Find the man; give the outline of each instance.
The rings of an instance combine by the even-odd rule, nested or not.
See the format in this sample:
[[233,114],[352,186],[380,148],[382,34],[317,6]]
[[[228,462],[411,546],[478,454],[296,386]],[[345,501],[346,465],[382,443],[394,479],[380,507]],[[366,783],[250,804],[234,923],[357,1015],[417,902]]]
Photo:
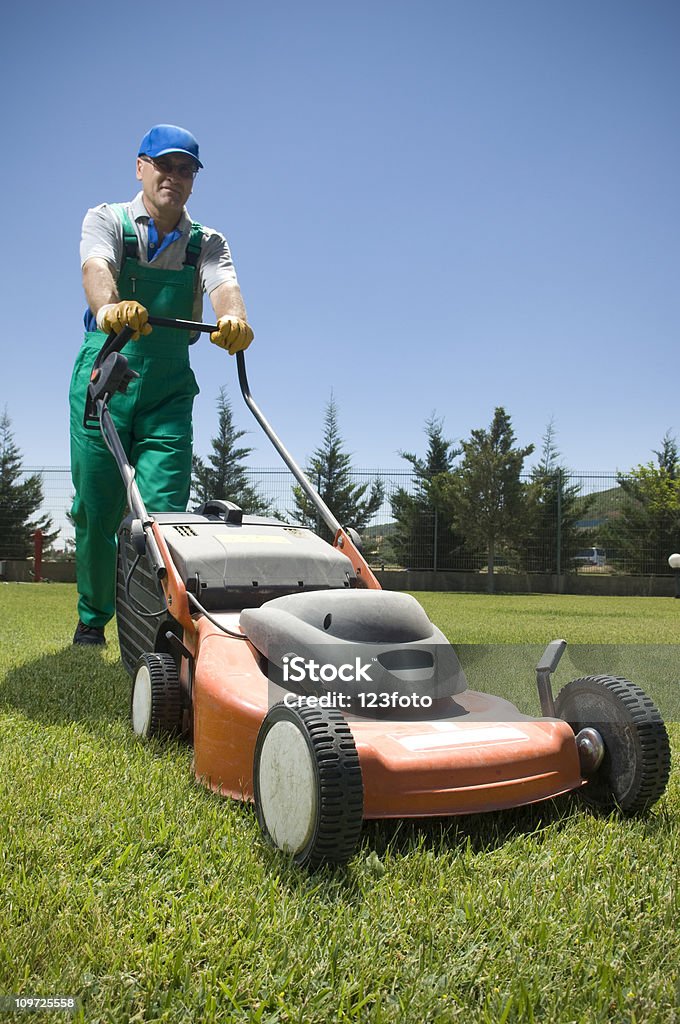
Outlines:
[[83,428],[84,406],[92,365],[108,334],[128,324],[136,332],[124,350],[131,368],[139,373],[125,394],[117,393],[111,399],[110,410],[149,511],[185,511],[189,499],[192,451],[192,405],[198,390],[187,353],[191,338],[187,332],[149,326],[148,315],[202,321],[203,293],[208,293],[219,327],[210,340],[232,354],[247,347],[253,339],[226,238],[217,232],[191,221],[184,207],[201,164],[197,141],[191,133],[174,125],[154,125],[141,141],[135,173],[143,188],[130,203],[101,205],[88,211],[83,223],[80,257],[88,308],[85,314],[85,339],[76,360],[70,388],[72,478],[76,492],[71,515],[75,524],[79,620],[73,641],[77,645],[104,645],[104,627],[114,614],[116,547],[116,533],[127,502],[121,477],[100,433]]

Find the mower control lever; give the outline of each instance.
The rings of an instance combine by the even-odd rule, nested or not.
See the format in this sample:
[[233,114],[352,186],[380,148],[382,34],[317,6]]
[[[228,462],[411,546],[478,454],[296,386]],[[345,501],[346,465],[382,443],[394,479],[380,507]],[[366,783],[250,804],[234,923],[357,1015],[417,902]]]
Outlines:
[[84,426],[88,429],[98,429],[91,425],[92,421],[99,423],[98,402],[102,401],[107,402],[112,395],[116,392],[124,393],[131,381],[139,376],[137,372],[129,368],[126,358],[119,352],[111,351],[99,365],[93,369],[90,382],[88,386],[84,417]]
[[139,375],[128,368],[127,360],[120,354],[121,350],[130,339],[133,333],[132,329],[126,325],[118,334],[110,334],[98,354],[94,362],[87,391],[83,421],[84,427],[89,430],[97,430],[99,426],[99,401],[107,402],[116,391],[125,392],[129,382]]

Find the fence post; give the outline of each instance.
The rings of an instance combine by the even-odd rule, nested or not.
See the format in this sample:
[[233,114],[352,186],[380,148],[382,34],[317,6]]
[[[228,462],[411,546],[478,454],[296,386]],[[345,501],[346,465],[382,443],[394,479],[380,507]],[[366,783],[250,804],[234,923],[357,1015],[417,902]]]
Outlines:
[[435,505],[434,512],[434,540],[433,563],[433,572],[437,572],[438,564],[438,510]]
[[[321,536],[321,521],[319,512],[317,509],[316,514],[316,524],[315,531],[317,535]],[[318,471],[317,476],[317,493],[321,493],[321,471]]]
[[558,580],[561,575],[562,569],[562,474],[562,468],[557,468],[557,499],[556,503],[557,507],[556,514],[557,514],[556,547],[556,569]]
[[39,527],[35,532],[33,537],[34,541],[34,582],[41,582],[42,557],[43,545],[43,532]]

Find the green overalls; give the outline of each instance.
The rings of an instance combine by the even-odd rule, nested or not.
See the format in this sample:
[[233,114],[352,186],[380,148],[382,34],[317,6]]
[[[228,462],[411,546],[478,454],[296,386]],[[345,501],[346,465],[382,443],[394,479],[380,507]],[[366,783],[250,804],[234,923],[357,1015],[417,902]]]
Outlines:
[[[190,495],[192,456],[192,406],[199,389],[188,359],[188,332],[155,327],[151,333],[127,344],[123,350],[131,368],[141,376],[131,382],[125,394],[114,394],[109,408],[130,462],[135,467],[137,483],[148,512],[185,511]],[[107,336],[101,331],[87,331],[75,363],[70,389],[71,472],[76,493],[72,508],[76,542],[76,563],[80,619],[85,625],[103,627],[115,613],[116,533],[126,507],[125,489],[117,467],[99,432],[83,428],[85,398],[93,363]],[[137,299],[152,315],[192,320],[196,267],[202,240],[201,225],[193,223],[182,270],[162,270],[138,263],[138,238],[125,210],[119,205],[113,207],[123,223],[125,257],[118,281],[120,299]]]

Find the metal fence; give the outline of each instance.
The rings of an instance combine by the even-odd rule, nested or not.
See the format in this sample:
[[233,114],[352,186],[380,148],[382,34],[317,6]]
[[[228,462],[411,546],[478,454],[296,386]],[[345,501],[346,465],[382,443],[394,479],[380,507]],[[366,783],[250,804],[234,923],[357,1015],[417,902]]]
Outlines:
[[[561,473],[556,501],[530,524],[523,526],[511,543],[499,542],[495,554],[495,569],[499,572],[668,574],[667,556],[680,548],[680,527],[666,521],[648,522],[637,533],[630,531],[625,544],[617,534],[627,502],[616,473]],[[419,483],[411,471],[388,469],[365,469],[352,472],[353,485],[370,484],[379,477],[384,487],[384,501],[361,536],[371,565],[442,571],[486,571],[488,553],[484,544],[472,545],[451,532],[450,515],[433,508],[413,508],[408,526],[395,522],[392,504],[396,492],[416,497]],[[51,550],[61,557],[69,557],[73,547],[73,528],[67,516],[74,495],[68,467],[25,467],[23,477],[38,473],[42,480],[44,502],[39,515],[48,514],[58,534]],[[292,522],[295,503],[293,494],[294,478],[285,468],[254,468],[247,470],[248,482],[276,515]],[[8,516],[0,504],[0,558],[26,558],[26,549],[8,550]],[[531,476],[522,478],[528,485]]]

